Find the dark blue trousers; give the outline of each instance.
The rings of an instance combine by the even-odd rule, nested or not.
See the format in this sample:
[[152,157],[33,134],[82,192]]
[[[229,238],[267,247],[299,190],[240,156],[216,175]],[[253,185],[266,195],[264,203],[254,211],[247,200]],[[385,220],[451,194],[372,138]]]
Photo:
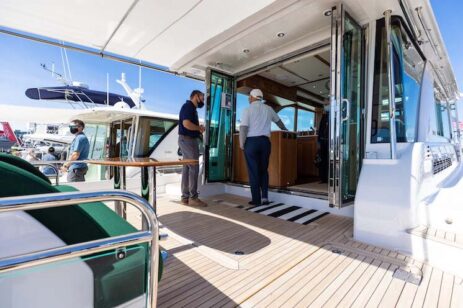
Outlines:
[[265,136],[261,136],[257,137],[247,137],[244,148],[244,152],[246,159],[249,178],[251,188],[252,200],[254,204],[259,205],[261,204],[262,199],[268,199],[268,188],[269,178],[268,171],[269,159],[271,151],[271,143],[269,138]]

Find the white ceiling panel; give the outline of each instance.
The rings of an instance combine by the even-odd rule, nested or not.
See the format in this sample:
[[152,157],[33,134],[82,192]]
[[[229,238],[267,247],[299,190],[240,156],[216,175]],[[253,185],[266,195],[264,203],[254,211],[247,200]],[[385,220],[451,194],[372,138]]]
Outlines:
[[[284,9],[270,17],[262,20],[252,28],[237,35],[226,43],[220,44],[212,48],[205,49],[203,54],[189,64],[186,63],[180,64],[186,66],[190,65],[200,67],[214,66],[218,62],[222,63],[224,69],[229,71],[234,72],[246,63],[250,63],[260,59],[265,59],[268,55],[273,54],[290,46],[297,46],[296,42],[308,37],[318,37],[318,33],[323,33],[323,37],[316,42],[329,38],[329,31],[331,22],[331,18],[323,15],[323,10],[330,9],[333,1],[301,1],[294,5],[290,8]],[[285,33],[284,37],[276,36],[280,32]],[[246,49],[250,51],[248,53],[242,52]]]
[[325,79],[327,80],[323,80],[304,85],[298,86],[301,88],[317,95],[320,96],[327,98],[329,95],[330,90],[329,92],[330,79]]
[[276,67],[269,70],[259,73],[259,75],[277,82],[286,86],[293,86],[297,84],[303,83],[306,81],[296,75],[292,74],[285,70],[279,67]]
[[0,3],[0,26],[2,26],[31,33],[85,46],[99,49],[104,45],[134,1],[122,0],[112,0],[110,1],[100,0],[3,0]]
[[329,77],[330,71],[330,67],[326,64],[321,61],[314,56],[310,56],[312,57],[298,60],[295,62],[283,65],[285,66],[283,67],[291,71],[304,78],[305,80],[310,81],[319,80],[317,79]]
[[180,1],[164,0],[143,0],[138,3],[129,14],[107,46],[107,50],[119,54],[127,53],[131,57],[136,58],[139,52],[144,48],[155,41],[162,33],[167,32],[179,22],[183,22],[180,20],[203,1],[201,0],[184,0]]
[[[154,39],[151,43],[138,53],[137,57],[144,59],[153,59],[153,62],[170,67],[176,61],[205,42],[235,25],[271,4],[275,0],[254,0],[252,1],[244,0],[222,1],[212,0],[204,0],[185,16],[174,24],[166,31]],[[174,2],[182,2],[178,0]]]

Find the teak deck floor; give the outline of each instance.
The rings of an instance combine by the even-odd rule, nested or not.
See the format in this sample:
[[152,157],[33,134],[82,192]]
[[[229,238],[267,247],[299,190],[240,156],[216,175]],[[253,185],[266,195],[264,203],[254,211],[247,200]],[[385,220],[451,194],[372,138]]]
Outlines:
[[[229,307],[323,307],[460,307],[463,303],[463,284],[462,279],[392,251],[352,241],[353,220],[349,218],[333,215],[328,215],[308,225],[302,225],[213,202],[216,198],[246,205],[247,200],[232,195],[220,195],[210,199],[208,208],[195,208],[184,206],[165,197],[158,201],[158,211],[160,219],[169,238],[160,245],[169,252],[158,294],[158,307],[210,307],[214,306]],[[394,278],[400,275],[406,279]],[[420,285],[415,284],[421,279]]]

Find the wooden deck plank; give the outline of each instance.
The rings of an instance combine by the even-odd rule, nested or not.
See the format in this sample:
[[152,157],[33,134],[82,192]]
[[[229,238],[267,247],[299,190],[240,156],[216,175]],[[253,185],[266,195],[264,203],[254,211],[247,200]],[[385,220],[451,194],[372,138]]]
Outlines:
[[338,307],[351,307],[362,291],[367,285],[375,273],[378,269],[382,262],[382,261],[378,260],[374,260],[367,268],[362,275],[356,282],[349,290],[341,301],[338,303]]
[[450,307],[451,305],[452,294],[454,285],[454,276],[448,273],[444,273],[443,275],[441,287],[438,302],[438,306],[439,308],[443,308]]
[[392,281],[392,274],[394,271],[398,266],[396,265],[391,265],[385,273],[375,290],[371,295],[367,303],[366,307],[378,307],[382,299],[384,294]]
[[436,268],[434,268],[430,279],[429,286],[428,286],[425,298],[423,307],[436,307],[438,306],[439,294],[441,289],[441,285],[443,276],[443,272],[439,270]]
[[307,296],[300,302],[303,304],[309,304],[315,307],[325,306],[326,307],[338,307],[339,303],[349,291],[350,289],[357,281],[363,274],[368,267],[373,261],[374,259],[362,256],[358,256],[351,265],[342,272],[321,294],[317,297],[315,301]]
[[[234,292],[238,294],[238,299],[240,299],[240,302],[247,300],[250,296],[246,297],[245,298],[243,294],[240,294],[240,289],[245,290],[251,286],[251,287],[257,289],[254,293],[258,293],[259,290],[265,286],[267,286],[282,275],[286,273],[281,271],[280,271],[276,271],[271,269],[267,272],[271,274],[272,275],[267,277],[266,281],[262,280],[261,284],[257,284],[257,288],[255,288],[256,286],[254,280],[255,277],[252,277],[253,279],[249,281],[250,286],[244,285],[239,289]],[[334,231],[336,230],[324,233],[324,235],[330,237],[330,233],[336,232]],[[337,237],[341,237],[343,235],[338,234]],[[311,248],[314,249],[318,249],[315,247]],[[300,260],[302,261],[306,258],[304,258]],[[268,278],[271,278],[270,281]],[[210,304],[212,304],[211,301]],[[326,248],[321,248],[324,249]]]
[[[406,283],[404,287],[397,303],[397,307],[411,307],[413,303],[416,294],[419,287],[418,285],[411,283]],[[420,271],[422,271],[423,265],[423,263],[416,260],[413,260],[413,265],[417,267]]]
[[454,280],[454,284],[452,292],[451,305],[452,308],[462,307],[463,305],[463,279],[459,278],[455,278]]
[[264,306],[266,302],[270,302],[284,294],[293,286],[293,282],[298,281],[311,274],[312,270],[318,267],[321,263],[325,261],[331,253],[329,250],[320,249],[308,260],[305,262],[301,262],[276,281],[264,289],[253,296],[241,306]]
[[[217,256],[208,256],[201,250],[179,238],[170,237],[160,244],[173,253],[166,263],[165,273],[159,287],[158,300],[159,307],[204,307],[219,306],[223,307],[308,306],[345,307],[386,306],[409,307],[412,303],[420,307],[425,304],[458,307],[463,291],[459,279],[450,274],[440,274],[428,265],[387,249],[359,243],[352,239],[352,219],[330,214],[306,226],[251,212],[228,205],[212,203],[206,208],[195,208],[183,206],[177,203],[167,201],[159,206],[161,221],[168,229],[200,245],[218,247],[217,252],[232,258],[241,266],[241,270],[226,268],[217,262]],[[409,263],[417,267],[428,268],[420,287],[392,277],[394,269]],[[246,238],[246,228],[270,240],[269,244],[263,247],[260,237]],[[247,199],[223,194],[220,199],[245,205]],[[242,249],[247,254],[239,256],[232,254],[233,249]],[[451,233],[439,234],[448,241]],[[331,252],[334,248],[344,250],[341,254]],[[222,219],[228,223],[211,224]],[[252,252],[257,245],[258,249]]]
[[[257,276],[251,272],[247,278],[249,279],[247,284],[243,283],[241,284],[233,283],[232,281],[228,282],[227,293],[233,295],[233,298],[236,298],[238,302],[243,302],[252,295],[256,293],[261,289],[265,287],[298,263],[320,248],[316,246],[312,246],[309,254],[305,253],[296,253],[291,256],[284,251],[285,259],[277,260],[281,263],[286,264],[285,268],[279,268],[265,267],[263,274]],[[204,306],[220,304],[219,303],[223,300],[219,298],[214,298],[204,303]],[[302,247],[302,251],[307,250],[307,245],[306,248]],[[261,262],[257,262],[254,266],[256,266]]]
[[415,308],[421,307],[423,306],[426,295],[433,269],[432,267],[426,264],[425,264],[422,271],[423,273],[423,279],[418,289],[414,299],[412,307]]
[[[315,269],[308,275],[293,285],[289,292],[276,299],[271,303],[267,303],[270,305],[289,307],[294,307],[308,294],[312,292],[316,293],[321,291],[316,287],[322,284],[325,285],[332,281],[326,281],[327,276],[330,278],[334,276],[350,264],[356,256],[349,254],[332,254],[325,262]],[[335,274],[329,275],[334,271]],[[324,279],[326,283],[323,283]]]

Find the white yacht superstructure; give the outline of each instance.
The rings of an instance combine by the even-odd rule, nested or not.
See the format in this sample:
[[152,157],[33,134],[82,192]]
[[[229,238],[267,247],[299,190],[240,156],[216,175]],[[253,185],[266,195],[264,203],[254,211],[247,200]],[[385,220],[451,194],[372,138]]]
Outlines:
[[[369,303],[373,306],[383,300],[393,306],[401,302],[409,283],[414,284],[413,294],[427,293],[427,285],[446,284],[459,291],[461,287],[463,248],[463,214],[458,200],[463,188],[460,135],[456,102],[460,96],[452,67],[430,3],[426,0],[286,0],[230,1],[198,0],[170,2],[141,0],[104,2],[40,0],[35,2],[6,0],[0,3],[0,32],[38,41],[174,74],[205,80],[207,89],[205,122],[203,183],[200,194],[218,206],[205,216],[229,215],[226,220],[251,225],[252,221],[233,211],[243,207],[241,197],[249,196],[249,187],[243,158],[236,140],[240,113],[250,89],[260,87],[268,104],[288,120],[290,132],[273,131],[270,164],[271,205],[249,211],[308,225],[308,229],[297,228],[297,234],[280,230],[291,225],[275,224],[275,230],[301,242],[330,248],[329,258],[336,259],[331,253],[363,256],[359,262],[386,263],[392,273],[384,288],[373,288]],[[265,247],[282,239],[266,229],[271,223],[252,216],[259,227],[251,230],[269,236],[269,242],[253,236],[260,248],[241,259],[239,250],[216,262],[234,272],[224,272],[213,266],[219,278],[210,282],[224,293],[205,299],[194,292],[201,284],[174,289],[177,279],[171,278],[160,296],[165,305],[259,305],[289,281],[300,287],[297,277],[298,265],[307,263],[305,269],[315,264],[324,264],[322,251],[316,262],[302,250],[293,253],[287,269],[283,264],[275,264],[275,272],[266,276],[264,260],[254,256],[266,253]],[[233,242],[232,234],[227,234],[226,222],[210,223],[195,210],[187,211],[174,204],[171,208],[164,208],[161,219],[182,231],[170,244],[174,251],[193,246],[195,252],[216,260],[218,240]],[[112,128],[108,136],[121,156],[151,156],[146,150],[151,141],[144,132],[170,132],[171,126],[153,124],[136,110],[115,113],[94,109],[82,114],[88,122],[106,117]],[[282,305],[335,302],[341,305],[344,296],[330,298],[351,274],[333,269],[325,278],[332,279],[322,291],[315,285],[304,294],[304,287],[274,301]],[[324,158],[328,163],[328,183],[317,183],[321,176],[314,163],[319,141],[312,128],[319,125],[324,115],[328,118],[328,150]],[[248,288],[227,284],[228,273],[231,281],[240,274],[239,269],[247,264],[248,271],[256,270],[255,283],[248,282]],[[181,229],[195,218],[204,223],[195,226],[205,232],[195,240],[186,239],[195,229]],[[139,148],[123,148],[123,141],[134,137],[137,131],[141,139],[126,145],[146,145]],[[196,241],[206,246],[210,235],[218,237],[209,247],[197,247]],[[163,149],[160,157],[177,157],[177,153]],[[450,303],[453,297],[448,298],[439,286],[438,295]],[[427,268],[436,268],[435,273],[447,272],[437,277],[428,273]],[[322,242],[305,238],[310,234],[326,240]],[[341,234],[352,221],[351,235]],[[191,261],[179,256],[182,261],[174,271]],[[388,292],[394,293],[394,302],[388,302]],[[236,209],[222,209],[227,203]],[[187,280],[198,281],[192,273]],[[300,247],[289,240],[289,247]],[[339,245],[339,237],[348,242]],[[322,111],[329,105],[328,116]],[[423,274],[417,276],[415,266]],[[152,119],[161,118],[153,112]],[[205,278],[210,273],[203,268]]]

